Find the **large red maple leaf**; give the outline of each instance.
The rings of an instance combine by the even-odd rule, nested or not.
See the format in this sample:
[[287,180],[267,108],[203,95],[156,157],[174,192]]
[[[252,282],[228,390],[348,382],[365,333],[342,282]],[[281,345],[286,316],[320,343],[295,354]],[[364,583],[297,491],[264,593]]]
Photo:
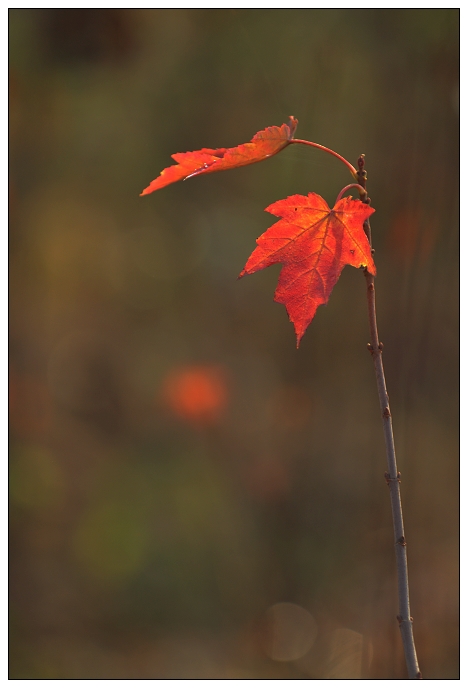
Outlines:
[[210,149],[206,148],[197,151],[182,153],[177,153],[171,156],[178,164],[164,169],[157,178],[152,181],[149,186],[142,191],[141,196],[149,194],[154,191],[177,181],[202,174],[234,168],[251,164],[261,161],[279,152],[289,144],[294,135],[297,124],[297,120],[290,115],[289,122],[279,127],[275,126],[269,127],[257,133],[250,142],[231,148]]
[[363,222],[375,211],[370,206],[350,197],[340,199],[331,210],[323,198],[313,192],[307,196],[295,195],[271,204],[265,211],[282,218],[257,239],[258,246],[252,253],[239,277],[256,272],[276,263],[282,263],[283,267],[280,273],[274,300],[285,305],[290,319],[294,324],[298,346],[319,305],[326,303],[345,265],[351,265],[357,268],[366,267],[371,274],[376,275],[376,270],[369,243],[363,228]]

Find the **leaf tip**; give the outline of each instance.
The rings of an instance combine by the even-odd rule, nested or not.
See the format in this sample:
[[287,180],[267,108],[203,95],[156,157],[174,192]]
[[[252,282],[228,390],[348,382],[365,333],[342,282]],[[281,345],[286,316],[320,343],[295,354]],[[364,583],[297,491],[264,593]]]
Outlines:
[[296,349],[298,350],[302,339],[308,326],[304,327],[303,324],[292,321],[293,323],[296,335]]
[[297,331],[296,334],[296,348],[298,351],[300,344],[300,343],[305,332],[306,331]]
[[290,115],[289,117],[289,121],[287,125],[289,127],[290,133],[289,138],[293,139],[296,128],[297,128],[298,122],[298,121],[294,116]]

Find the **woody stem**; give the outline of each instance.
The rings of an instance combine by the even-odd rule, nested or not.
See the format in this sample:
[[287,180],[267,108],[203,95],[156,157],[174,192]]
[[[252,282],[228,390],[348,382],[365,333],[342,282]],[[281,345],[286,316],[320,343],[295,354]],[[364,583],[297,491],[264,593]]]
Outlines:
[[[385,440],[387,463],[387,470],[385,477],[390,491],[397,569],[399,608],[398,618],[409,679],[418,679],[422,678],[418,663],[413,635],[413,620],[410,614],[409,589],[407,561],[407,550],[404,529],[400,489],[400,481],[401,475],[398,471],[397,466],[390,407],[386,386],[382,355],[383,344],[379,341],[376,316],[374,276],[364,269],[367,288],[367,298],[371,340],[368,348],[373,358]],[[367,176],[364,167],[364,156],[360,156],[358,163],[358,180],[362,188],[360,196],[362,202],[369,203],[366,188]],[[369,221],[364,222],[364,230],[371,245],[371,233]]]

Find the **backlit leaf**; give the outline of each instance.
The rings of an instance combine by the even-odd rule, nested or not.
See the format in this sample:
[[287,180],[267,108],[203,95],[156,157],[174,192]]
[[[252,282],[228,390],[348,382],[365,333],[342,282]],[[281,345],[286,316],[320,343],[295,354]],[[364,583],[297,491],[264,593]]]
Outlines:
[[369,244],[362,224],[374,211],[370,206],[350,197],[340,199],[331,210],[325,200],[314,192],[307,196],[295,195],[276,202],[265,210],[282,219],[276,223],[257,239],[257,247],[250,256],[240,277],[258,271],[276,263],[282,263],[283,267],[280,273],[274,300],[285,305],[290,319],[294,324],[298,346],[319,305],[326,304],[344,266],[365,267],[375,276],[376,271]]
[[257,133],[250,142],[231,148],[210,149],[206,148],[197,151],[182,153],[177,153],[171,156],[178,164],[164,169],[158,177],[152,181],[148,187],[143,190],[141,196],[149,194],[158,189],[180,180],[199,175],[243,166],[259,162],[279,152],[288,145],[293,137],[298,121],[290,115],[288,124],[269,127]]

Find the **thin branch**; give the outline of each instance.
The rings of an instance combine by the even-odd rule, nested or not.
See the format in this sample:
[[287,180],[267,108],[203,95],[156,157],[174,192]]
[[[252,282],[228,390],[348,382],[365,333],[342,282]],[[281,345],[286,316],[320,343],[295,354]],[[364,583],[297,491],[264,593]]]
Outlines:
[[[410,608],[406,545],[400,491],[401,475],[398,471],[397,466],[389,399],[387,394],[382,355],[383,344],[379,341],[376,316],[375,293],[374,277],[368,271],[364,270],[367,287],[367,298],[371,340],[368,347],[373,359],[377,383],[385,439],[387,462],[387,470],[385,478],[390,491],[397,566],[399,613],[397,617],[401,634],[409,679],[422,679],[418,663],[413,635],[413,620],[410,614]],[[360,195],[362,202],[370,203],[366,190],[367,175],[364,169],[364,155],[358,159],[358,180],[364,191]],[[371,245],[371,232],[368,220],[363,225]]]

